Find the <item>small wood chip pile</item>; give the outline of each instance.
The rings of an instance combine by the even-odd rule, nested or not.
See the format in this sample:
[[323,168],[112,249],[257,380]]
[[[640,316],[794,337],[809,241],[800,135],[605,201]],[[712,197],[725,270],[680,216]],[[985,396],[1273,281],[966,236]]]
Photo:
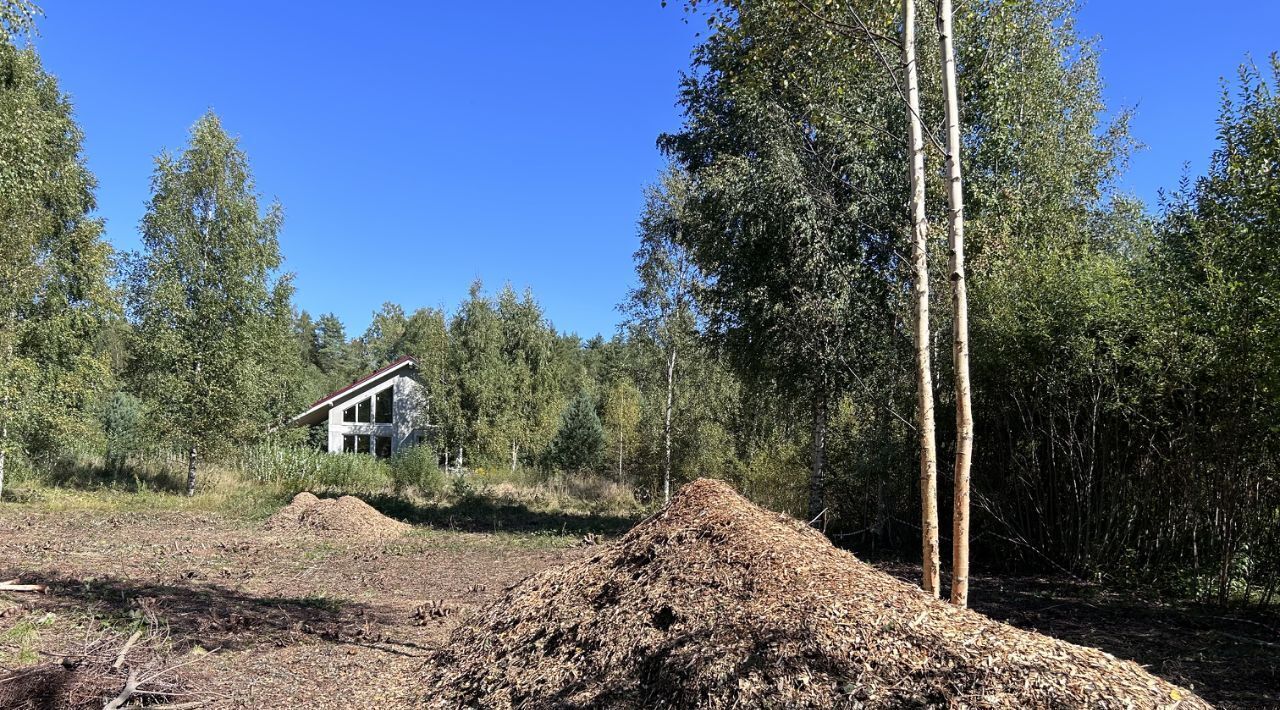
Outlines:
[[1005,625],[938,600],[863,563],[802,523],[752,505],[723,482],[701,479],[683,488],[668,506],[618,540],[577,561],[529,577],[462,624],[426,666],[427,699],[435,707],[585,708],[589,707],[996,708],[1209,708],[1200,698],[1112,655]]
[[355,539],[382,540],[397,537],[409,530],[411,526],[383,515],[363,501],[353,496],[345,496],[335,499],[321,499],[308,492],[301,492],[294,497],[291,502],[268,519],[265,526],[268,530],[311,532],[329,536]]

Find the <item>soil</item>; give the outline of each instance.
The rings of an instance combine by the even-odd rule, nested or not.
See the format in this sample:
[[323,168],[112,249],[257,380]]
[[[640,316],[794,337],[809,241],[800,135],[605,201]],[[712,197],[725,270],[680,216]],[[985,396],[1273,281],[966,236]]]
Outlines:
[[[105,692],[117,693],[130,668],[168,672],[148,687],[166,691],[165,703],[207,700],[212,708],[420,707],[430,699],[422,681],[430,659],[467,614],[499,598],[509,586],[555,565],[580,563],[603,548],[579,545],[580,535],[561,535],[565,520],[531,520],[519,533],[461,532],[420,526],[398,538],[371,542],[268,530],[260,523],[204,513],[163,511],[122,513],[96,510],[37,512],[24,505],[0,504],[0,578],[50,584],[49,595],[0,592],[0,678],[97,652],[96,663],[110,665],[132,628],[145,633]],[[1167,605],[1104,594],[1073,581],[1053,578],[976,576],[971,584],[974,607],[993,618],[1107,651],[1191,690],[1223,709],[1280,708],[1280,649],[1274,647],[1280,620],[1239,611]],[[883,567],[913,582],[918,571],[909,565]],[[37,638],[20,641],[13,633],[23,626],[37,626]]]

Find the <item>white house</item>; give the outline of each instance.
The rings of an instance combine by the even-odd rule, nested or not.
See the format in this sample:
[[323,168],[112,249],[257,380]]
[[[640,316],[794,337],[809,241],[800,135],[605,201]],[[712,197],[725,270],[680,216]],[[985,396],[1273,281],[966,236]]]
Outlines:
[[428,422],[428,408],[424,389],[417,378],[417,362],[411,357],[406,356],[316,401],[312,406],[289,422],[289,426],[310,427],[324,426],[327,431],[327,452],[344,452],[372,454],[380,458],[387,458],[400,449],[425,442],[431,428]]

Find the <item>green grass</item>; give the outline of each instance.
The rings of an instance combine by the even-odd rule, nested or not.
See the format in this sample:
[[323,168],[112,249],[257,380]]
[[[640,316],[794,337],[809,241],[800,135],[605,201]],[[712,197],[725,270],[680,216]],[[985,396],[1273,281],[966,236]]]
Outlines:
[[9,658],[4,665],[20,666],[34,663],[39,659],[38,651],[40,644],[40,631],[54,622],[55,616],[52,612],[38,616],[33,614],[18,621],[9,629],[0,634],[0,650],[7,651],[5,655]]

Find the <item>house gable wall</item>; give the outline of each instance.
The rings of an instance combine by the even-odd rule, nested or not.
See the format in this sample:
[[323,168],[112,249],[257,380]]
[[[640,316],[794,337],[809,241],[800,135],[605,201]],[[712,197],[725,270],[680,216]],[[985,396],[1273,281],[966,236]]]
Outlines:
[[[328,412],[327,422],[328,436],[328,451],[335,453],[343,451],[343,436],[350,435],[387,436],[391,438],[392,453],[418,443],[418,437],[426,423],[427,409],[423,387],[413,376],[402,371],[388,378],[370,383],[333,403]],[[376,419],[377,394],[389,388],[394,388],[392,423],[364,423],[343,421],[343,410],[367,398],[372,398],[373,404],[371,419]]]

